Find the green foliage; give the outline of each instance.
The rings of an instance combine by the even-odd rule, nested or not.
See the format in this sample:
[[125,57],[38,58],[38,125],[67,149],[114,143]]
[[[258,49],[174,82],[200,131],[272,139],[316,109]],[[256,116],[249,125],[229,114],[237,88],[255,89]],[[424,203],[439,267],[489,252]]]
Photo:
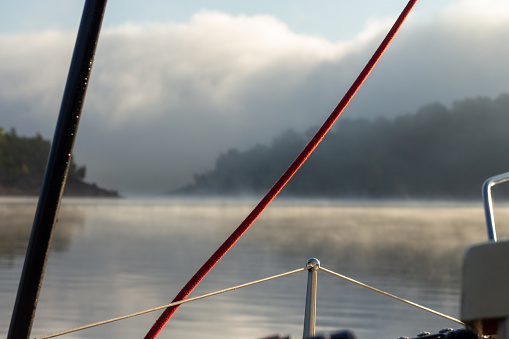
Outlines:
[[[0,186],[7,188],[15,188],[23,191],[34,192],[38,191],[41,187],[50,150],[51,145],[49,141],[43,139],[40,133],[33,137],[29,137],[19,136],[14,128],[7,132],[0,125]],[[72,158],[68,174],[68,178],[80,180],[84,178],[86,171],[85,167],[78,167]]]
[[[407,197],[432,198],[466,198],[479,197],[481,184],[486,178],[509,170],[509,158],[505,155],[509,153],[509,94],[504,94],[493,100],[488,98],[470,99],[455,103],[450,109],[438,103],[425,106],[412,115],[401,116],[392,120],[381,118],[374,120],[341,118],[335,127],[322,142],[282,193],[300,196],[347,197],[363,198],[384,197],[398,198]],[[219,156],[214,171],[196,176],[193,184],[182,189],[183,193],[211,193],[228,194],[244,192],[265,193],[294,159],[316,130],[304,134],[288,131],[275,140],[269,147],[260,145],[244,152],[233,150]]]

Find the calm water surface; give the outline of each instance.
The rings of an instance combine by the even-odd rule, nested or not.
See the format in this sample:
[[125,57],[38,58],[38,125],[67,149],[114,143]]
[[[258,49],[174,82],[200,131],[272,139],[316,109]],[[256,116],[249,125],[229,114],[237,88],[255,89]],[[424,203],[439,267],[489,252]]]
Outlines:
[[[324,267],[457,318],[459,305],[459,278],[462,253],[467,246],[487,239],[481,202],[465,204],[430,202],[357,203],[338,201],[281,200],[272,205],[193,292],[192,297],[303,267],[309,257],[317,257]],[[169,303],[186,282],[247,215],[257,202],[249,200],[130,199],[66,199],[61,209],[45,276],[32,333],[35,337]],[[302,335],[307,271],[283,278],[181,306],[161,333],[159,338],[260,338],[274,333]],[[359,339],[411,337],[424,330],[437,331],[446,327],[459,328],[455,323],[398,302],[324,273],[318,272],[317,333],[351,328]],[[27,198],[0,198],[0,336],[6,336],[33,218],[36,200]],[[61,338],[142,338],[160,314],[156,312],[134,318],[68,335]],[[509,219],[509,206],[497,208],[497,220],[501,226]]]

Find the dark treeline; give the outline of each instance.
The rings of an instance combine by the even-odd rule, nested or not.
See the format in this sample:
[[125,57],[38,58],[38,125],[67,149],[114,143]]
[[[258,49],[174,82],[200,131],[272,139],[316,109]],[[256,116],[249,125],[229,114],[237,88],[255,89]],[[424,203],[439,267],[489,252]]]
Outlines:
[[[301,169],[284,189],[283,194],[298,196],[367,198],[479,198],[481,183],[488,177],[509,170],[509,94],[504,94],[495,99],[483,98],[470,99],[455,103],[449,108],[437,103],[423,107],[414,114],[402,116],[393,119],[379,118],[374,120],[341,118]],[[273,141],[270,146],[258,145],[244,152],[233,149],[219,156],[214,169],[207,173],[195,176],[194,183],[179,190],[178,193],[214,194],[264,193],[271,187],[302,149],[317,129],[313,129],[305,133],[287,131]]]
[[[40,133],[33,137],[19,136],[14,128],[7,132],[0,125],[0,194],[13,195],[38,195],[42,186],[46,166],[50,150],[51,144],[48,140],[43,139]],[[66,193],[73,195],[88,195],[115,196],[118,194],[113,191],[106,191],[95,186],[83,182],[86,172],[86,167],[77,165],[72,157],[67,178]]]

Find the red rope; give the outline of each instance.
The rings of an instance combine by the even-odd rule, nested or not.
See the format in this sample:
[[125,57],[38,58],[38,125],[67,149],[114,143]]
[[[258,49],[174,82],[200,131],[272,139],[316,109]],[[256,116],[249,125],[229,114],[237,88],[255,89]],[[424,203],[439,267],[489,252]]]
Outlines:
[[[185,299],[204,277],[234,244],[250,226],[276,196],[301,166],[317,146],[329,130],[360,87],[383,53],[401,26],[403,22],[417,1],[418,0],[410,0],[400,15],[387,35],[355,81],[326,121],[311,140],[286,171],[247,217],[229,237],[203,265],[187,283],[173,300],[173,302]],[[166,309],[155,323],[145,337],[145,339],[154,339],[158,334],[179,306],[174,306]]]

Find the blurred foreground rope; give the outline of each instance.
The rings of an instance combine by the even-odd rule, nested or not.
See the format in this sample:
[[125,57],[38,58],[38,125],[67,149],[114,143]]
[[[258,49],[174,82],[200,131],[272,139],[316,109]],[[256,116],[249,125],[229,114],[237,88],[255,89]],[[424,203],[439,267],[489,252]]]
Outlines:
[[[173,300],[173,302],[179,301],[185,299],[204,277],[244,233],[270,203],[278,194],[286,184],[302,165],[318,145],[333,125],[355,94],[369,74],[390,43],[415,4],[418,0],[410,0],[382,42],[366,65],[342,99],[315,135],[285,172],[247,217],[229,237],[203,265],[188,282],[177,295]],[[154,339],[159,333],[178,307],[178,305],[169,307],[165,310],[154,324],[145,337],[145,339]]]

